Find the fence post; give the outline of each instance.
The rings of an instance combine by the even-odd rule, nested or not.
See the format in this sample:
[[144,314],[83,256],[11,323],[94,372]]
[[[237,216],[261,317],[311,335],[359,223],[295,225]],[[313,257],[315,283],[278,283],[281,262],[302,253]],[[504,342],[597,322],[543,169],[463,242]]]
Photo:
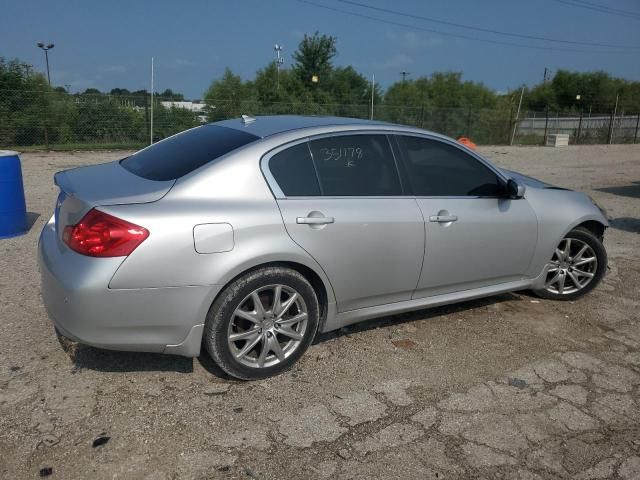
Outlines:
[[46,118],[45,116],[44,131],[45,148],[48,152],[50,150],[49,143],[48,135],[47,122]]
[[618,103],[619,99],[619,94],[617,94],[614,109],[611,116],[610,127],[609,142],[607,143],[611,144],[613,140],[614,122],[617,112]]
[[545,125],[544,130],[543,145],[547,146],[546,145],[547,141],[548,125],[549,117],[549,112],[548,107],[545,111]]
[[633,143],[636,144],[638,135],[638,132],[640,124],[640,112],[637,116],[637,118],[635,130],[634,139]]
[[[533,120],[530,121],[529,135],[531,135],[533,136],[537,127],[536,117],[536,113],[534,110],[533,115]],[[527,112],[528,115],[531,112]]]
[[[44,134],[45,148],[48,152],[50,150],[48,134],[48,119],[49,101],[45,101],[44,122]],[[50,100],[50,96],[49,99],[47,100]],[[49,95],[51,94],[46,94]]]
[[580,113],[579,122],[576,140],[576,145],[579,144],[580,140],[581,132],[582,129],[583,113],[581,109]]
[[511,129],[513,126],[513,104],[509,110],[509,125],[507,129],[507,141],[504,145],[511,145]]

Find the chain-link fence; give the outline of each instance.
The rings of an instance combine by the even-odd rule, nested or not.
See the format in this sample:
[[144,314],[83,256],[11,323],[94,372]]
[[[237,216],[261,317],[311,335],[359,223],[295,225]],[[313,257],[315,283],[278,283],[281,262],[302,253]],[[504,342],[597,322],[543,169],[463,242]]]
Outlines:
[[70,94],[60,91],[53,92],[0,90],[0,148],[86,149],[91,148],[138,148],[149,143],[152,131],[154,141],[205,122],[238,117],[243,114],[256,115],[283,114],[310,115],[329,115],[369,119],[373,115],[373,119],[415,126],[454,137],[467,136],[478,144],[543,144],[548,135],[558,133],[570,134],[570,143],[634,143],[638,141],[640,115],[604,113],[574,114],[547,112],[515,112],[513,108],[483,109],[469,107],[437,108],[427,105],[400,106],[381,103],[373,106],[373,113],[370,104],[351,105],[335,104],[262,102],[258,100],[234,99],[219,101],[206,105],[202,103],[178,101],[168,98],[154,97],[152,106],[150,95],[134,96],[128,95]]
[[128,148],[138,147],[149,143],[152,125],[155,141],[199,124],[207,119],[200,112],[174,106],[174,102],[155,97],[152,109],[150,95],[126,96],[91,94],[72,95],[62,92],[47,92],[0,90],[0,146],[7,147],[81,148],[101,147]]
[[549,134],[568,134],[571,143],[576,144],[638,143],[639,138],[640,114],[635,115],[607,113],[587,113],[526,112],[517,123],[516,130],[516,143],[534,144],[541,143]]

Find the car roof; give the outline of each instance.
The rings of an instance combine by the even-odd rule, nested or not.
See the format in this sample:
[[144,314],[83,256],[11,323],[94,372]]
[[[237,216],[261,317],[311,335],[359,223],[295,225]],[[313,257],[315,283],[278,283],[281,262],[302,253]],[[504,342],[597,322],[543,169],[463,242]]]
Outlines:
[[379,127],[383,126],[388,128],[395,125],[385,122],[342,117],[324,116],[272,115],[274,116],[261,116],[231,119],[213,123],[216,125],[232,128],[250,133],[262,138],[296,130],[311,128],[324,127],[360,126],[364,128]]

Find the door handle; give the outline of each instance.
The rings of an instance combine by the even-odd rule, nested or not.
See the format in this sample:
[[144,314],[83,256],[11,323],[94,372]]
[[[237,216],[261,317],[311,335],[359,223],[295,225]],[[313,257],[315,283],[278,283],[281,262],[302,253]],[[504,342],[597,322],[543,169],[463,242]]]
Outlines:
[[433,215],[429,217],[429,222],[446,223],[453,222],[458,220],[458,217],[454,215]]
[[334,217],[296,217],[296,223],[298,224],[317,225],[333,224],[335,221]]

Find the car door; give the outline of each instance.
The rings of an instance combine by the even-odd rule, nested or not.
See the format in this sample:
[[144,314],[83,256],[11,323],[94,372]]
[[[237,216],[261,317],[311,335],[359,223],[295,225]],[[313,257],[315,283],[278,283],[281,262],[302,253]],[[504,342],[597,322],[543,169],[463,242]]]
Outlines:
[[424,231],[422,215],[414,198],[403,194],[403,189],[388,137],[383,134],[353,134],[325,136],[282,148],[268,158],[268,172],[278,187],[274,190],[287,232],[293,240],[311,255],[324,270],[330,281],[336,297],[338,311],[346,311],[410,299],[418,281],[424,250]]
[[508,199],[504,193],[504,180],[491,166],[454,143],[439,139],[405,135],[398,135],[397,139],[406,173],[424,218],[426,235],[424,264],[414,298],[419,298],[471,289],[524,279],[537,242],[537,217],[526,199]]

